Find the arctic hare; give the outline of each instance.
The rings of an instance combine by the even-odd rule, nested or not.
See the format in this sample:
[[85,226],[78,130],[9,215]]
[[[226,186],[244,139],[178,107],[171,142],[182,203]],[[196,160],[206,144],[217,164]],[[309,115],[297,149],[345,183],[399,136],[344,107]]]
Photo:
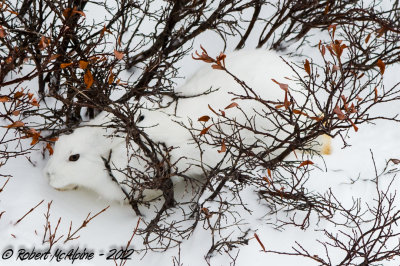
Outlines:
[[[262,113],[263,105],[259,102],[236,99],[232,101],[237,95],[246,95],[241,85],[232,77],[224,71],[213,69],[208,64],[198,71],[182,86],[175,91],[182,96],[189,96],[198,95],[210,89],[215,91],[197,97],[181,99],[167,108],[156,110],[143,110],[138,124],[153,141],[165,143],[166,147],[175,147],[170,154],[172,161],[178,161],[176,167],[183,169],[188,169],[185,174],[189,176],[198,176],[203,174],[204,166],[211,168],[223,158],[224,153],[218,153],[215,147],[206,150],[200,155],[199,149],[188,130],[180,125],[179,122],[188,125],[189,119],[193,121],[193,126],[200,129],[205,127],[204,123],[197,121],[200,116],[216,117],[212,110],[225,110],[226,116],[235,118],[237,122],[246,123],[246,119],[257,112]],[[125,177],[120,171],[114,171],[111,178],[109,169],[106,169],[104,159],[111,154],[110,163],[115,169],[124,169],[128,166],[128,159],[124,138],[107,138],[113,131],[105,125],[112,120],[112,115],[104,112],[92,121],[75,130],[72,134],[61,136],[54,147],[54,152],[44,170],[51,186],[60,190],[65,190],[80,187],[91,189],[105,199],[123,201],[125,196],[121,188]],[[293,76],[292,70],[276,53],[260,50],[240,51],[227,55],[226,60],[227,69],[254,90],[259,98],[271,101],[282,102],[285,97],[285,92],[276,82],[288,84],[290,89],[296,87],[295,82],[287,78]],[[143,160],[139,159],[129,162],[130,167],[141,170],[145,167]],[[243,132],[243,141],[250,143],[254,141],[254,137],[245,135],[253,132]],[[241,108],[223,109],[234,102]],[[296,101],[304,101],[304,96],[298,92]],[[271,127],[271,123],[265,123],[259,127]],[[282,131],[277,134],[288,134]],[[98,128],[93,125],[103,125]]]

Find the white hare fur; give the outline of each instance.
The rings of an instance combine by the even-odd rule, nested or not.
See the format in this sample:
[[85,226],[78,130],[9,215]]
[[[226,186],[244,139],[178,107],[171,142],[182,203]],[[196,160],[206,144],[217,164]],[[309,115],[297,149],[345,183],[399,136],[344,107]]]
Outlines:
[[[217,152],[216,148],[204,151],[202,159],[197,146],[193,144],[193,140],[188,130],[180,126],[176,121],[188,124],[188,119],[192,120],[196,128],[202,129],[203,125],[196,120],[203,115],[215,116],[208,107],[209,104],[215,111],[222,110],[232,102],[233,95],[228,92],[244,95],[243,89],[233,78],[223,71],[212,69],[208,64],[196,72],[183,86],[176,90],[179,94],[187,96],[200,94],[208,89],[213,88],[218,90],[212,93],[193,98],[180,99],[177,104],[174,104],[167,108],[153,111],[144,109],[143,114],[145,119],[137,124],[142,126],[145,132],[153,141],[165,143],[169,147],[180,147],[171,151],[172,161],[184,156],[188,159],[178,161],[178,168],[183,169],[191,165],[186,175],[191,176],[201,175],[203,170],[199,167],[192,166],[202,160],[203,164],[213,167],[222,158],[223,154]],[[83,187],[94,191],[102,197],[108,200],[123,201],[125,197],[119,184],[113,181],[105,167],[102,157],[107,158],[111,149],[112,153],[111,163],[117,168],[125,168],[128,163],[124,138],[106,138],[113,131],[104,127],[92,127],[92,125],[100,125],[110,120],[110,114],[102,113],[101,115],[82,127],[78,128],[70,135],[61,136],[54,147],[54,153],[50,158],[44,170],[51,186],[60,190],[72,189],[76,187]],[[226,62],[227,69],[252,88],[262,99],[283,102],[285,92],[275,83],[270,79],[274,79],[279,82],[289,84],[289,88],[295,88],[296,84],[287,78],[293,76],[291,68],[275,53],[262,50],[254,50],[250,51],[239,51],[227,55]],[[250,114],[256,110],[260,111],[262,106],[254,101],[247,101],[235,100],[245,113]],[[226,115],[235,117],[240,121],[243,117],[240,111],[236,108],[226,110]],[[144,168],[139,158],[136,162],[129,162],[130,166],[136,168]],[[125,177],[120,173],[115,172],[114,177],[121,183]],[[75,161],[70,161],[69,156],[79,154],[79,159]],[[300,93],[296,101],[302,101]]]

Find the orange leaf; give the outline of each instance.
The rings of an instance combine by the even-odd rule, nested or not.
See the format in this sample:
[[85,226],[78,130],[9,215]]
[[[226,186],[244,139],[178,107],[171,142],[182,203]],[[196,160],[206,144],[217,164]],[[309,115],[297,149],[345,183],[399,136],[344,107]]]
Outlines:
[[5,127],[8,128],[13,128],[22,127],[26,125],[21,121],[17,121]]
[[206,122],[210,119],[210,117],[206,115],[201,117],[197,120],[199,121]]
[[90,70],[87,70],[85,73],[84,78],[84,82],[86,85],[86,89],[89,89],[92,85],[94,81],[93,79],[92,72],[91,74]]
[[7,96],[6,96],[1,96],[0,98],[0,102],[4,102],[2,103],[7,102],[10,100]]
[[297,167],[299,168],[303,166],[309,165],[313,165],[314,163],[312,161],[308,160],[304,161]]
[[228,109],[235,107],[238,107],[238,104],[235,102],[233,102],[230,104],[226,107],[225,106],[225,110]]
[[64,63],[60,64],[61,69],[63,69],[73,64],[73,62],[69,63]]
[[276,79],[271,79],[272,81],[279,85],[279,87],[285,91],[288,91],[288,84],[281,83],[275,80]]
[[49,59],[50,61],[54,60],[60,56],[59,54],[54,54],[56,55],[51,55]]
[[32,102],[31,103],[32,106],[37,106],[38,108],[39,104],[36,98],[33,98]]
[[53,155],[54,151],[50,143],[47,143],[46,148],[49,152],[50,155]]
[[322,121],[323,119],[323,117],[310,117],[310,119],[317,121]]
[[114,75],[111,71],[110,74],[108,78],[108,83],[109,85],[113,83],[114,79]]
[[122,52],[120,52],[116,50],[114,50],[114,54],[117,59],[120,60],[124,57],[124,53]]
[[311,74],[311,70],[310,63],[307,59],[305,61],[304,68],[306,72],[310,75]]
[[20,112],[19,110],[16,110],[12,112],[12,115],[17,116],[21,113]]
[[89,63],[89,62],[81,60],[79,62],[79,67],[84,70],[86,69]]
[[6,34],[6,33],[3,27],[0,25],[0,38],[5,38]]
[[225,140],[223,140],[221,146],[221,150],[218,150],[218,153],[222,153],[226,152],[226,149]]
[[307,117],[309,116],[305,113],[299,110],[293,109],[293,113],[295,114],[299,114]]
[[374,90],[375,93],[374,102],[377,102],[378,98],[378,92],[376,86]]
[[385,70],[385,66],[384,62],[380,59],[378,59],[377,64],[377,65],[379,68],[382,75],[384,74]]
[[202,130],[201,129],[200,135],[202,135],[206,134],[212,125],[208,127],[207,127]]
[[84,17],[86,18],[86,16],[84,12],[82,11],[76,10],[76,8],[74,8],[73,13],[79,14]]
[[17,91],[14,95],[15,98],[19,98],[23,96],[24,95],[23,91]]
[[272,177],[271,171],[268,167],[267,172],[270,178],[271,177]]

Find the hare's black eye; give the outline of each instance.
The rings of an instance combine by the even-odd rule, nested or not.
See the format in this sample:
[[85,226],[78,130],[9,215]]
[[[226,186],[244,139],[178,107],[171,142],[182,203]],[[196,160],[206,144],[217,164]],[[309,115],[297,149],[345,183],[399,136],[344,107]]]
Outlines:
[[69,161],[76,161],[80,158],[80,154],[73,154],[75,155],[71,155],[69,158]]

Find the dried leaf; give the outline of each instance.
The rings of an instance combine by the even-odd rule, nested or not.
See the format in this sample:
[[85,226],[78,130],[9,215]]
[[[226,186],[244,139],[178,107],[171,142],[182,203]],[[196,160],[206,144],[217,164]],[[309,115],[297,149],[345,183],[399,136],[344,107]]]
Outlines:
[[371,35],[371,33],[369,33],[366,38],[365,41],[365,43],[368,43],[370,39]]
[[378,92],[376,87],[375,86],[374,93],[375,93],[374,102],[377,102],[378,100]]
[[206,115],[201,117],[197,120],[203,122],[207,122],[210,118],[210,117]]
[[305,71],[309,74],[307,75],[311,75],[311,70],[310,63],[306,58],[304,66]]
[[392,159],[394,158],[388,160],[391,161],[395,164],[399,164],[400,162],[400,160],[398,159]]
[[337,25],[338,24],[330,24],[332,25],[328,26],[328,30],[332,29],[332,38],[334,38]]
[[87,70],[85,73],[84,78],[84,82],[86,85],[86,89],[89,89],[92,85],[94,81],[93,79],[92,72],[91,74],[90,70]]
[[19,98],[23,96],[24,94],[23,90],[19,91],[18,91],[14,94],[14,98],[18,99]]
[[54,151],[50,143],[47,143],[46,148],[49,152],[50,155],[53,155]]
[[109,85],[113,83],[114,79],[114,75],[111,71],[110,74],[108,78],[108,83]]
[[76,8],[74,8],[73,13],[79,14],[80,15],[86,18],[86,16],[84,12],[82,11],[76,10]]
[[344,113],[343,113],[339,107],[340,106],[336,106],[333,111],[336,115],[337,113],[338,118],[341,120],[347,119],[346,118],[346,117]]
[[89,62],[81,60],[79,62],[79,67],[84,70],[86,69],[89,63]]
[[64,63],[60,64],[61,69],[63,69],[67,67],[72,65],[74,63],[72,62],[68,63]]
[[268,168],[267,171],[269,177],[271,178],[272,176],[271,170]]
[[235,107],[238,107],[238,104],[235,102],[233,102],[224,108],[225,110],[228,109]]
[[281,83],[275,80],[276,79],[271,79],[272,81],[279,85],[280,88],[287,92],[288,90],[288,84]]
[[304,161],[297,167],[299,168],[303,166],[309,165],[313,165],[314,163],[312,161],[308,160]]
[[265,247],[256,233],[254,233],[254,236],[262,248],[265,253],[266,251]]
[[208,103],[208,107],[214,114],[219,115],[209,104]]
[[116,50],[114,50],[114,54],[117,59],[120,60],[124,57],[124,53],[122,52],[120,52]]
[[20,110],[16,110],[12,112],[12,115],[17,116],[20,114]]
[[223,70],[224,70],[224,67],[218,64],[214,64],[210,66],[214,69]]
[[385,66],[384,62],[380,59],[378,59],[377,64],[377,65],[379,68],[382,75],[384,74],[385,70]]
[[31,103],[32,106],[35,106],[39,107],[39,104],[36,98],[33,98],[32,102]]
[[63,10],[62,13],[63,17],[67,19],[72,13],[71,14],[72,9],[71,8],[67,8]]
[[353,123],[354,122],[349,119],[349,121],[353,127],[356,133],[358,131],[358,127]]
[[325,7],[324,13],[325,15],[328,14],[330,6],[329,2],[328,1]]
[[0,25],[0,38],[5,38],[7,34],[6,33],[6,32],[3,27],[3,26]]
[[219,149],[218,152],[218,153],[222,153],[226,152],[226,149],[225,140],[222,140],[221,147],[220,151]]
[[200,135],[202,135],[206,134],[212,125],[208,127],[207,127],[202,130],[201,129]]
[[307,117],[309,116],[305,113],[299,110],[293,109],[293,113],[295,114],[299,114]]
[[7,102],[10,100],[7,96],[0,96],[0,102],[4,102],[2,103]]
[[5,127],[8,128],[13,128],[22,127],[26,125],[21,121],[17,121]]
[[335,65],[333,65],[332,68],[332,72],[334,72],[340,70],[339,66]]

